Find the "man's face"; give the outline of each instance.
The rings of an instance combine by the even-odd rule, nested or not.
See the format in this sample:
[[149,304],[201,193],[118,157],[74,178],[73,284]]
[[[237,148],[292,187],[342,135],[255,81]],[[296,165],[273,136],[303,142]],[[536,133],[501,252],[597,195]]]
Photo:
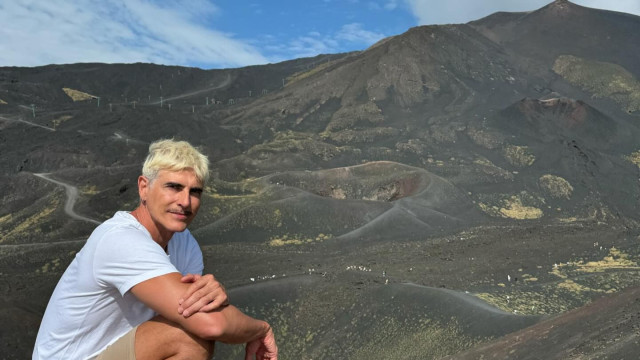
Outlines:
[[179,232],[184,231],[191,222],[197,213],[200,205],[200,200],[203,189],[201,182],[197,180],[194,171],[190,170],[174,171],[160,170],[155,180],[149,182],[146,178],[142,177],[140,191],[141,198],[146,200],[146,207],[154,223],[160,232]]

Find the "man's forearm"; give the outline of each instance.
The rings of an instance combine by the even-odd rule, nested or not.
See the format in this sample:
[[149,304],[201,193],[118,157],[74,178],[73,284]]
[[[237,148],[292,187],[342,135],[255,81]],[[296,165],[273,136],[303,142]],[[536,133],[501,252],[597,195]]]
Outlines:
[[[220,309],[217,314],[221,323],[219,329],[219,333],[215,334],[214,340],[220,341],[226,343],[247,343],[265,336],[270,328],[269,324],[264,321],[256,319],[246,315],[231,304]],[[216,313],[209,313],[212,315]]]

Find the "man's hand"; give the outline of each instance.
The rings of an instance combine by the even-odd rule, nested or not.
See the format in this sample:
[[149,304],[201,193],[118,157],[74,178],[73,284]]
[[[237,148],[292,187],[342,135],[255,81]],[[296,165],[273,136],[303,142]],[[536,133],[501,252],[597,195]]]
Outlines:
[[179,301],[178,313],[186,318],[197,312],[208,312],[216,309],[221,306],[228,305],[228,299],[225,288],[215,279],[213,275],[209,274],[202,276],[195,274],[188,274],[180,279],[182,283],[191,283],[186,292],[184,293]]
[[274,335],[270,327],[267,334],[263,337],[250,342],[246,344],[245,360],[253,360],[255,355],[255,360],[277,360],[278,354],[277,346],[276,344]]

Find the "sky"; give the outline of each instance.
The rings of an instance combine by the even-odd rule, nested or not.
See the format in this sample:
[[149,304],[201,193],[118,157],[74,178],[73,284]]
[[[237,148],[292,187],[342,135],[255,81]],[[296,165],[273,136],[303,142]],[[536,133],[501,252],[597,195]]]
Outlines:
[[[123,63],[139,62],[197,67],[205,69],[231,68],[276,62],[324,54],[363,50],[383,38],[400,34],[415,26],[466,22],[478,19],[498,11],[518,12],[535,10],[548,4],[552,0],[262,0],[0,0],[0,66],[35,66],[84,62]],[[640,15],[640,0],[571,0],[579,5]]]

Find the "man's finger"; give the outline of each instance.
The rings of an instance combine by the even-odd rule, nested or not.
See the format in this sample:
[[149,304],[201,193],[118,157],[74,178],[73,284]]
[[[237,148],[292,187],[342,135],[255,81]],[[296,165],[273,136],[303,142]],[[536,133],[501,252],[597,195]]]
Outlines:
[[178,304],[182,305],[185,301],[189,301],[193,294],[203,287],[203,286],[204,285],[197,280],[195,282],[191,283],[191,284],[187,289],[180,299]]
[[187,274],[181,278],[181,282],[186,283],[193,282],[199,279],[201,276],[197,274]]
[[218,291],[202,297],[197,301],[190,306],[189,307],[183,306],[183,311],[178,310],[183,316],[187,317],[197,312],[208,312],[217,309],[223,305],[228,304],[228,299],[226,293],[222,291]]

